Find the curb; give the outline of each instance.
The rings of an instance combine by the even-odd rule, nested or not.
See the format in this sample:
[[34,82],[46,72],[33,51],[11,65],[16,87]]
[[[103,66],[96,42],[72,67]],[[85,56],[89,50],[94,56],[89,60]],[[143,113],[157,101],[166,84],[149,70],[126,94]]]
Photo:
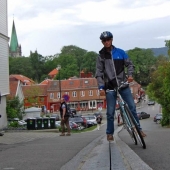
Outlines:
[[127,169],[134,170],[154,170],[140,158],[127,144],[120,139],[118,135],[119,133],[123,128],[123,125],[122,127],[118,127],[115,132],[115,138],[116,143],[119,148],[121,154],[123,158],[125,165],[129,168]]

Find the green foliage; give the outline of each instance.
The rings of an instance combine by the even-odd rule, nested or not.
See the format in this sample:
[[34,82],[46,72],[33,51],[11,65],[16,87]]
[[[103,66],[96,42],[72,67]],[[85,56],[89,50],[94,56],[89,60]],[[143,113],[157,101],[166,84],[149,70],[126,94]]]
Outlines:
[[23,103],[21,103],[18,97],[19,96],[15,97],[12,99],[7,99],[7,104],[6,108],[7,118],[12,118],[10,119],[14,118],[18,118],[22,119],[22,114],[24,113],[23,108]]
[[153,72],[155,68],[156,58],[154,56],[152,51],[147,49],[144,49],[136,48],[132,50],[130,50],[128,51],[128,55],[132,61],[135,66],[135,68],[134,79],[139,83],[143,85],[147,85],[149,84],[151,80],[151,76],[150,76],[152,72]]
[[165,40],[165,46],[168,47],[168,51],[169,61],[170,59],[170,40]]
[[12,121],[14,122],[10,122],[9,127],[19,127],[19,125],[17,121]]
[[78,76],[79,74],[77,70],[76,59],[72,56],[68,54],[61,54],[58,58],[58,63],[60,64],[61,68],[59,71],[59,74],[58,73],[55,79],[59,79],[59,75],[60,76],[60,79],[68,79],[69,77]]
[[158,69],[153,73],[152,78],[152,83],[149,84],[147,88],[147,93],[149,96],[149,98],[153,98],[155,100],[160,104],[161,104],[162,108],[163,118],[161,122],[163,126],[166,125],[170,124],[170,87],[170,63],[168,62],[165,63],[158,67]]
[[9,74],[20,74],[28,77],[31,78],[33,77],[33,70],[31,65],[30,58],[28,57],[19,57],[15,58],[13,57],[9,57]]
[[76,62],[78,68],[77,72],[78,71],[82,68],[83,61],[83,57],[87,52],[86,50],[82,49],[79,47],[72,45],[68,45],[70,46],[64,46],[61,50],[61,54],[64,55],[69,55],[73,56],[76,60],[77,64]]
[[93,75],[95,75],[96,67],[96,60],[98,56],[98,54],[92,51],[88,52],[84,55],[83,60],[82,68],[84,68],[84,71],[88,72],[92,72]]

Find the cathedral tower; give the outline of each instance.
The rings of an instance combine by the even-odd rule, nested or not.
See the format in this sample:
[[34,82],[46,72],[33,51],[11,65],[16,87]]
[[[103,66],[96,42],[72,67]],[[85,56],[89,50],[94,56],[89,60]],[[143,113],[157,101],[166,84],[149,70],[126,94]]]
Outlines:
[[16,31],[14,20],[13,19],[13,23],[11,36],[9,50],[9,56],[12,57],[21,57],[22,55],[21,49],[21,45],[18,44],[18,40],[17,36]]

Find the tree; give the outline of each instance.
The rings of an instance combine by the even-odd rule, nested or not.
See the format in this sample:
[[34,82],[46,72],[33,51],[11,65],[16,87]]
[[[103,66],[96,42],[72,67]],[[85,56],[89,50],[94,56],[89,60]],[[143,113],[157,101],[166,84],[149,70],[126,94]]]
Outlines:
[[23,102],[20,102],[18,95],[17,97],[11,98],[8,97],[7,100],[7,104],[6,108],[7,118],[12,118],[10,119],[17,118],[22,119],[22,116],[24,112]]
[[[58,58],[58,65],[61,65],[61,69],[59,70],[60,72],[60,79],[68,79],[69,77],[78,76],[79,74],[78,70],[77,72],[78,68],[77,70],[78,67],[76,63],[76,59],[70,54],[61,54]],[[59,75],[58,73],[55,79],[59,79]]]
[[69,55],[75,58],[77,63],[76,63],[78,70],[77,68],[77,72],[80,72],[82,68],[83,61],[83,57],[87,52],[87,50],[85,50],[79,47],[72,45],[68,45],[70,46],[64,46],[61,50],[61,55]]
[[33,77],[33,70],[31,65],[30,58],[28,57],[19,57],[15,58],[13,57],[9,57],[9,74],[20,74],[28,77],[31,78]]
[[32,85],[30,86],[25,91],[25,102],[27,102],[32,106],[36,106],[39,102],[39,96],[42,96],[43,92],[43,90],[40,86]]
[[169,61],[170,59],[170,40],[165,40],[165,46],[168,47],[168,51]]
[[96,67],[96,60],[98,56],[99,55],[95,52],[92,51],[88,52],[84,55],[83,60],[82,69],[83,67],[84,71],[88,72],[92,72],[93,75],[95,75]]
[[44,72],[44,68],[45,58],[41,55],[37,53],[37,51],[34,52],[36,53],[32,53],[31,51],[30,58],[31,64],[33,71],[34,75],[33,73],[33,79],[38,82],[40,82],[41,78],[41,76],[42,76]]
[[138,82],[143,85],[148,85],[150,83],[151,79],[151,74],[154,70],[155,68],[156,58],[154,56],[152,51],[148,49],[144,49],[136,48],[132,50],[127,51],[130,58],[135,66],[135,68],[134,79]]

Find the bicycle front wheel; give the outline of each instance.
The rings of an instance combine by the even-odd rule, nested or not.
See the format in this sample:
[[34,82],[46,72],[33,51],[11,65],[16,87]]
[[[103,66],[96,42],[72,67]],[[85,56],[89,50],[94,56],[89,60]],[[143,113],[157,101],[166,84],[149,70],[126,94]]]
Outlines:
[[138,126],[136,121],[134,117],[129,109],[129,108],[126,104],[124,107],[126,112],[129,116],[131,120],[132,124],[133,122],[134,128],[134,132],[133,130],[135,137],[136,137],[143,148],[144,149],[146,149],[146,145],[144,140],[141,134]]
[[127,113],[126,112],[126,110],[120,110],[120,113],[123,121],[124,127],[128,132],[131,138],[135,145],[137,145],[137,140],[134,132],[133,123],[131,120],[131,119],[128,114],[128,113],[124,116],[123,112]]

